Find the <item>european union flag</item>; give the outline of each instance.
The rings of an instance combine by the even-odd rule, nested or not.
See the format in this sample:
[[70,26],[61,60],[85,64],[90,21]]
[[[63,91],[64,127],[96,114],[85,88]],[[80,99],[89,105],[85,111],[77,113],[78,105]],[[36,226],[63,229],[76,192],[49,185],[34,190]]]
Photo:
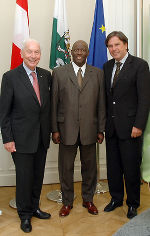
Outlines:
[[102,69],[103,68],[103,64],[107,61],[107,49],[105,45],[106,34],[105,27],[104,19],[103,4],[102,0],[96,0],[96,4],[94,18],[93,26],[91,36],[89,50],[89,55],[87,61],[88,64],[95,66]]

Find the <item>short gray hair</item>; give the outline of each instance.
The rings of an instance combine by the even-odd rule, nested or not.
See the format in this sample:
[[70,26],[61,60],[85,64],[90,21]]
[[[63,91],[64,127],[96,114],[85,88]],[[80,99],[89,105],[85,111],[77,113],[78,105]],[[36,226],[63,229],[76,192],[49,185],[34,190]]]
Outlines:
[[40,52],[41,50],[40,44],[37,40],[30,38],[28,38],[24,40],[21,47],[21,51],[25,49],[23,48],[25,48],[27,43],[30,42],[34,42],[38,44],[40,48]]

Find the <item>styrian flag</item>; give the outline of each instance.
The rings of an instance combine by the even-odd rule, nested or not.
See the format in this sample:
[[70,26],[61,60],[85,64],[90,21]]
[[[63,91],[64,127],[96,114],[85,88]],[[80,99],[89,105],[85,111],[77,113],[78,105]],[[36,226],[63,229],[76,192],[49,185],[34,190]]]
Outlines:
[[55,67],[62,66],[62,65],[70,63],[70,39],[68,25],[67,26],[66,9],[65,0],[55,0],[55,5],[53,21],[52,37],[51,42],[50,64],[51,65],[49,65],[52,70]]
[[15,20],[14,31],[12,47],[11,67],[11,69],[13,69],[18,66],[22,63],[22,59],[20,53],[20,49],[21,51],[22,44],[25,39],[29,38],[29,25],[28,8],[28,0],[16,0],[16,7]]

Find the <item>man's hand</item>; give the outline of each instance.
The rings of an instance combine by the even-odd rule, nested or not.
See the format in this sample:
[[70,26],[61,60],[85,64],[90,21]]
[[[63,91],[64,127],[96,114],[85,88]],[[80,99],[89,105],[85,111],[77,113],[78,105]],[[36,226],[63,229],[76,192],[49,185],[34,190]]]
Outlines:
[[59,144],[60,142],[60,133],[59,132],[56,132],[52,133],[52,139],[55,144]]
[[15,143],[16,142],[9,142],[4,144],[4,148],[9,152],[16,152]]
[[98,133],[97,138],[97,142],[101,144],[103,142],[104,138],[104,134],[102,133]]
[[140,137],[142,134],[142,130],[138,128],[134,127],[132,129],[131,137],[134,138]]

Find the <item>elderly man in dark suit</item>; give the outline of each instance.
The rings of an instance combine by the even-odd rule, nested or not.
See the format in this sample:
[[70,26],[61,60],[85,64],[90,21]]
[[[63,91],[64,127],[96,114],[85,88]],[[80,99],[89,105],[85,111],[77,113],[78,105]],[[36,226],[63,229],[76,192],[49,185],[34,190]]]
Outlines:
[[7,151],[11,153],[16,169],[16,201],[17,209],[21,222],[21,229],[25,232],[29,232],[32,230],[31,221],[32,216],[42,219],[46,219],[50,218],[50,214],[41,211],[39,207],[40,196],[43,180],[45,165],[47,150],[49,146],[50,138],[50,92],[51,76],[50,72],[42,68],[36,67],[39,62],[41,54],[40,45],[36,40],[28,39],[24,44],[21,53],[23,60],[23,64],[13,70],[6,72],[3,76],[1,87],[0,107],[1,129],[4,146]]
[[87,208],[88,212],[95,215],[99,213],[93,202],[93,198],[97,181],[96,154],[96,142],[102,143],[104,137],[103,133],[105,125],[105,97],[103,73],[100,69],[87,65],[86,60],[89,52],[87,43],[81,40],[75,42],[72,48],[73,63],[54,69],[53,75],[52,86],[52,136],[54,143],[59,144],[59,174],[63,201],[63,205],[59,213],[60,216],[68,216],[73,206],[74,192],[73,184],[74,162],[77,152],[78,146],[80,150],[81,169],[82,177],[82,191],[83,207]]
[[142,136],[146,123],[150,106],[150,76],[148,63],[142,59],[132,56],[128,52],[128,39],[122,32],[114,31],[107,36],[106,41],[106,45],[110,53],[113,58],[104,64],[104,73],[106,92],[106,143],[107,165],[107,169],[109,189],[111,197],[111,202],[105,207],[104,211],[109,212],[115,209],[115,208],[123,205],[124,191],[124,181],[126,187],[127,199],[126,201],[128,208],[127,218],[132,218],[137,215],[137,209],[140,204],[140,172],[141,156]]

